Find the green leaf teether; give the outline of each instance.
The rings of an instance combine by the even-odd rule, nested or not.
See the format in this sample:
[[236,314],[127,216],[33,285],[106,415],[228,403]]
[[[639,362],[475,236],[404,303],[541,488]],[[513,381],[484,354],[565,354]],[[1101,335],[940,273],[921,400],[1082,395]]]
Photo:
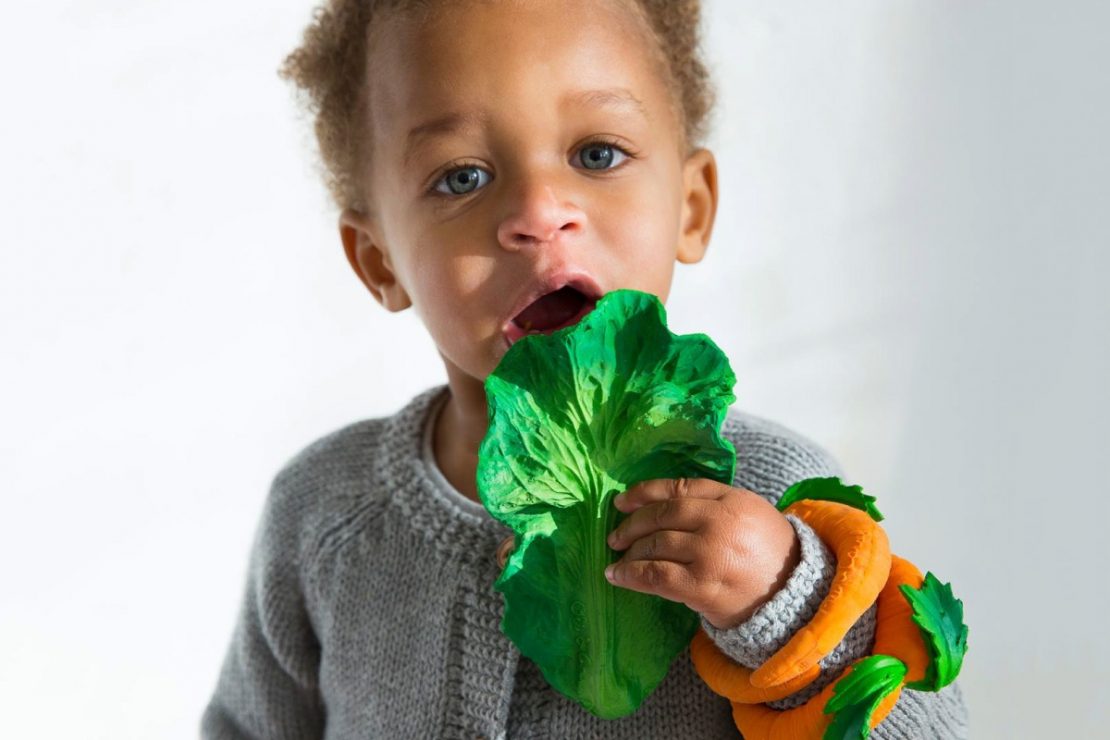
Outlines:
[[481,501],[491,515],[514,530],[516,547],[495,585],[506,601],[502,629],[522,653],[537,664],[551,686],[601,718],[617,718],[634,712],[665,676],[675,657],[688,645],[698,626],[698,615],[683,604],[610,585],[602,571],[622,555],[607,546],[606,537],[624,516],[612,505],[612,497],[636,483],[655,478],[701,477],[732,484],[736,450],[719,432],[733,396],[735,377],[723,352],[705,334],[675,335],[667,329],[663,306],[655,296],[629,289],[607,293],[581,322],[547,335],[529,335],[512,345],[485,383],[490,425],[480,447],[477,481]]

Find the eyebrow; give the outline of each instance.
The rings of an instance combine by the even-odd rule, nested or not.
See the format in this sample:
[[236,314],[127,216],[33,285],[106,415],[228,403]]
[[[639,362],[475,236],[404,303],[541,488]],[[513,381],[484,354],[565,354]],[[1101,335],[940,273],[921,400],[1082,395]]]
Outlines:
[[[652,118],[643,103],[630,91],[625,88],[611,88],[574,91],[564,95],[560,102],[560,107],[565,108],[569,105],[581,107],[605,107],[625,110],[639,115],[648,120]],[[481,117],[472,113],[450,112],[413,127],[407,134],[403,162],[408,163],[424,140],[475,127],[482,122]]]

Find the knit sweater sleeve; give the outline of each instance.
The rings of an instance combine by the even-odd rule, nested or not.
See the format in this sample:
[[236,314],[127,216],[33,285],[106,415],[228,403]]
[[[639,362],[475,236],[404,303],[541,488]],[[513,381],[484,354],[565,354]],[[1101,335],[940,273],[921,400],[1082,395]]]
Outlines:
[[[797,630],[808,623],[827,594],[836,571],[836,557],[809,526],[794,515],[786,515],[799,538],[801,559],[781,591],[775,594],[745,622],[728,629],[717,629],[702,616],[701,626],[723,653],[747,668],[757,669],[790,640]],[[836,476],[845,477],[841,467],[829,453],[806,438],[776,424],[752,417],[757,423],[734,433],[738,454],[749,454],[742,467],[739,459],[736,485],[749,488],[775,504],[789,485],[806,478]],[[957,681],[938,694],[904,689],[894,709],[870,735],[878,740],[919,737],[960,738],[967,737],[967,710]],[[873,603],[849,630],[842,641],[820,662],[820,676],[806,687],[780,701],[767,704],[774,709],[798,707],[838,677],[846,666],[871,652],[874,639],[876,608]]]
[[274,478],[252,545],[245,590],[230,643],[215,690],[201,720],[201,737],[205,740],[237,740],[243,738],[319,738],[323,736],[324,714],[317,683],[320,649],[306,606],[304,570],[310,554],[302,523],[304,507],[299,504],[289,477],[284,471]]

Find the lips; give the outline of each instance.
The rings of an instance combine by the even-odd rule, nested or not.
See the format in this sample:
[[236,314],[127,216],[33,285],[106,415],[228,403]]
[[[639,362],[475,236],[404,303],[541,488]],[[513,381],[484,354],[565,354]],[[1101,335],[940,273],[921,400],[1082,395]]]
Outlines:
[[540,278],[529,285],[515,304],[509,319],[503,323],[502,331],[509,345],[530,334],[549,334],[577,323],[595,307],[603,292],[591,277],[583,273],[560,271]]

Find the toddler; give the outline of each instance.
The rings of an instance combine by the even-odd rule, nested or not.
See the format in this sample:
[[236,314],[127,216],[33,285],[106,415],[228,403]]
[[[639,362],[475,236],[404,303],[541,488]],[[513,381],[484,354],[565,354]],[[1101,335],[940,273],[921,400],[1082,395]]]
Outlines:
[[[422,392],[389,417],[357,421],[312,441],[276,473],[255,537],[244,598],[217,686],[201,721],[204,738],[739,738],[729,700],[712,691],[693,666],[688,647],[635,713],[604,721],[550,687],[536,666],[501,633],[502,596],[493,589],[513,534],[483,509],[476,490],[477,453],[488,426],[484,381],[514,341],[576,323],[607,292],[629,287],[667,299],[675,263],[697,264],[707,250],[718,200],[716,163],[702,143],[713,92],[698,52],[699,2],[686,0],[327,0],[281,71],[308,95],[347,261],[370,293],[389,312],[414,309],[435,342],[446,369],[446,383]],[[804,521],[772,505],[794,481],[843,474],[823,448],[771,421],[731,409],[721,432],[737,449],[736,474],[731,486],[707,480],[649,481],[634,487],[615,505],[628,514],[608,543],[623,555],[610,576],[613,585],[684,603],[699,614],[702,628],[721,652],[741,667],[758,668],[810,620],[830,590],[836,556]],[[952,738],[966,735],[966,712],[957,683],[935,694],[905,689],[872,738]],[[873,647],[876,607],[870,607],[821,663],[817,680],[766,706],[781,711],[802,705]]]

